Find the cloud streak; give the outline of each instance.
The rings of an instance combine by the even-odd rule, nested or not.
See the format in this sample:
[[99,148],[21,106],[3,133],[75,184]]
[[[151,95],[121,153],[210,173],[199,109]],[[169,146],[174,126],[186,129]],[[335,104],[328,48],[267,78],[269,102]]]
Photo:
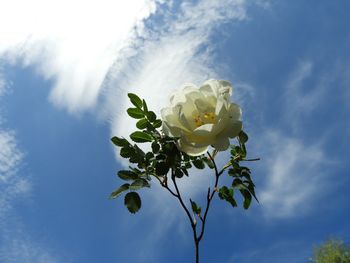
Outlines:
[[[24,175],[22,170],[24,155],[18,144],[15,132],[4,127],[6,120],[0,111],[0,201],[0,262],[4,262],[8,263],[15,262],[27,262],[52,263],[57,262],[45,246],[37,242],[29,237],[24,229],[22,220],[18,218],[15,205],[18,200],[27,200],[32,191],[32,184],[30,179]],[[6,80],[0,76],[0,102],[5,92],[9,90]]]
[[143,20],[149,17],[156,9],[157,0],[137,1],[139,0],[121,1],[104,0],[100,1],[47,1],[41,0],[27,1],[15,0],[1,3],[0,14],[0,57],[11,63],[20,63],[25,66],[33,66],[41,76],[52,81],[53,87],[50,96],[51,101],[57,105],[64,107],[73,112],[90,109],[95,106],[106,76],[111,66],[121,55],[121,50],[132,44],[136,34],[142,34]]

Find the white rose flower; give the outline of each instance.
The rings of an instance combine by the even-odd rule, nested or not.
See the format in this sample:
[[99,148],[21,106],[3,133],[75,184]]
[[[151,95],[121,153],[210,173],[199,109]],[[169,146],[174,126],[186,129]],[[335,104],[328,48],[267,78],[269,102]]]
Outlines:
[[161,110],[161,114],[163,122],[163,132],[168,136],[179,138],[177,145],[180,150],[192,156],[198,156],[205,153],[210,145],[219,151],[227,150],[230,144],[229,139],[237,136],[242,129],[241,114],[241,109],[237,104],[229,102],[232,94],[232,87],[230,83],[226,81],[212,79],[205,82],[199,88],[192,84],[185,84],[182,89],[171,96],[170,100],[171,106]]

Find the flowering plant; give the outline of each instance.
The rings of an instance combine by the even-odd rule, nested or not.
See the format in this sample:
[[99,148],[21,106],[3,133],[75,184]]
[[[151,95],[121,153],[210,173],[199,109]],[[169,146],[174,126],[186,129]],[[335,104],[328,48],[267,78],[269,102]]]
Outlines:
[[[155,113],[149,110],[146,102],[135,94],[129,93],[128,96],[133,106],[127,109],[128,116],[138,120],[136,124],[137,130],[129,135],[134,144],[125,138],[114,136],[111,140],[120,150],[121,157],[128,159],[131,164],[128,170],[119,170],[118,177],[126,182],[110,194],[111,200],[126,192],[123,203],[131,213],[136,213],[141,207],[141,198],[136,191],[142,188],[149,188],[151,179],[155,178],[171,195],[178,199],[188,218],[192,228],[195,246],[195,262],[199,263],[199,244],[203,237],[207,216],[211,202],[217,192],[220,199],[227,201],[232,207],[236,207],[237,203],[234,193],[238,190],[243,198],[243,208],[248,209],[253,198],[257,199],[254,191],[255,186],[251,178],[251,172],[249,168],[240,164],[245,161],[254,161],[259,159],[246,159],[247,152],[246,147],[248,136],[242,129],[241,110],[237,104],[229,102],[232,94],[232,87],[229,82],[220,80],[208,80],[199,88],[192,84],[187,84],[179,91],[173,94],[170,99],[170,106],[161,110],[162,119],[158,119]],[[206,202],[203,208],[190,198],[188,207],[176,182],[184,176],[189,176],[189,171],[193,166],[198,169],[204,169],[206,166],[214,172],[215,178],[214,186],[208,188]],[[230,149],[230,156],[226,165],[219,169],[215,161],[215,157],[218,152]],[[219,185],[219,179],[225,172],[232,180],[231,185]],[[151,143],[150,151],[144,152],[136,143]],[[231,145],[229,138],[237,138],[237,145]],[[209,146],[213,147],[212,153],[208,152]]]

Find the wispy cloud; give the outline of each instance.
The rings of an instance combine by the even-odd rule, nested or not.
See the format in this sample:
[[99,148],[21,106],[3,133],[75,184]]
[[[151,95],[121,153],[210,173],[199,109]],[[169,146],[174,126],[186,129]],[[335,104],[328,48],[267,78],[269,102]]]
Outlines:
[[307,121],[312,121],[312,112],[320,106],[326,94],[326,83],[323,75],[312,76],[317,81],[309,82],[313,72],[313,63],[309,60],[304,60],[299,62],[287,81],[286,87],[283,98],[283,106],[279,114],[281,120],[280,126],[285,128],[271,130],[267,130],[259,139],[261,142],[261,152],[264,157],[264,173],[267,177],[264,181],[263,187],[260,191],[261,206],[266,217],[271,218],[291,218],[306,215],[315,202],[326,195],[331,189],[327,187],[329,180],[329,171],[328,167],[332,165],[332,160],[326,157],[325,148],[325,144],[327,140],[326,131],[318,134],[317,140],[307,138],[303,132]]
[[39,74],[53,82],[53,87],[50,98],[56,105],[62,106],[73,112],[88,109],[95,106],[98,97],[103,86],[103,82],[111,66],[121,55],[121,50],[132,44],[136,35],[142,35],[143,27],[142,21],[155,12],[157,0],[146,0],[114,1],[110,0],[94,1],[51,1],[39,0],[29,1],[13,0],[0,3],[0,57],[10,63],[20,63],[26,66],[34,66]]
[[[15,207],[18,200],[27,200],[31,193],[32,189],[32,182],[22,171],[24,155],[18,144],[15,132],[4,127],[7,119],[3,117],[0,109],[0,120],[6,121],[0,121],[0,262],[8,263],[21,262],[35,262],[50,263],[57,262],[47,250],[43,244],[39,244],[28,236],[23,228],[23,222],[17,216],[17,212]],[[3,98],[2,96],[8,90],[8,86],[6,80],[0,76],[0,102]],[[1,88],[3,91],[1,94]]]
[[325,155],[321,145],[308,145],[299,139],[286,136],[276,132],[266,133],[266,136],[263,140],[265,145],[269,145],[267,152],[264,152],[265,159],[264,160],[266,167],[265,173],[267,176],[263,189],[260,193],[261,207],[267,217],[272,217],[283,218],[304,216],[309,210],[317,199],[321,197],[318,194],[321,188],[324,195],[324,190],[327,183],[326,177],[327,173],[326,167],[327,165]]

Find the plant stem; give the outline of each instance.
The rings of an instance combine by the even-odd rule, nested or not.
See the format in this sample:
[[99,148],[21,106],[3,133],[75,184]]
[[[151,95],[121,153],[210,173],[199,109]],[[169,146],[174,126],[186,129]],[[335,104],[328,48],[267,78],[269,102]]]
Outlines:
[[209,186],[207,194],[207,199],[205,211],[203,217],[199,214],[197,215],[201,222],[201,227],[199,235],[197,233],[197,223],[194,214],[192,218],[190,211],[185,204],[182,197],[177,184],[176,179],[175,173],[173,169],[171,169],[171,178],[175,189],[175,193],[170,189],[167,183],[167,179],[161,180],[157,177],[162,186],[167,189],[170,193],[178,199],[188,218],[190,222],[193,234],[193,237],[195,245],[195,263],[199,263],[199,244],[203,237],[208,213],[212,199],[217,191],[217,188],[220,175],[224,172],[224,168],[219,172],[213,157],[209,152],[207,152],[208,156],[212,161],[214,166],[215,174],[215,182],[212,192]]
[[199,263],[199,241],[197,237],[196,226],[196,221],[192,218],[190,213],[188,209],[184,203],[177,185],[176,180],[176,178],[173,169],[172,170],[172,175],[171,177],[176,191],[176,195],[181,205],[185,211],[188,217],[189,218],[193,233],[193,236],[195,244],[195,263]]

